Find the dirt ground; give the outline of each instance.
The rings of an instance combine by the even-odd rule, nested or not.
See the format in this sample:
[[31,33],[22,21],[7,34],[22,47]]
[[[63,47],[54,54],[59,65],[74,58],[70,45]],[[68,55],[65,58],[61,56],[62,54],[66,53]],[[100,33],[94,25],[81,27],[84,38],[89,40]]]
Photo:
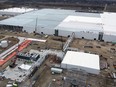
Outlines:
[[[87,78],[85,79],[86,85],[90,85],[90,87],[116,87],[116,82],[114,82],[114,80],[110,78],[108,78],[109,73],[114,72],[116,72],[116,71],[113,66],[113,62],[116,61],[116,43],[115,45],[111,43],[101,42],[94,40],[94,41],[82,39],[75,38],[71,44],[70,43],[70,47],[80,49],[78,50],[83,51],[87,53],[91,53],[101,55],[103,56],[100,56],[100,61],[102,61],[108,64],[110,66],[108,66],[109,68],[101,70],[100,74],[99,76],[95,75],[87,74],[86,75]],[[73,72],[73,73],[69,71],[65,70],[64,70],[62,74],[56,74],[52,75],[50,68],[51,68],[52,64],[56,64],[56,62],[53,62],[52,58],[50,56],[40,67],[37,72],[36,71],[35,78],[37,75],[36,81],[33,87],[70,87],[70,84],[66,84],[70,82],[64,82],[62,79],[62,77],[72,77],[72,74],[76,78],[82,77],[83,79],[83,74],[79,72]],[[66,37],[57,37],[49,35],[48,37],[45,37],[45,35],[38,35],[32,34],[34,33],[29,34],[25,32],[18,32],[6,31],[8,30],[2,31],[0,29],[0,39],[4,38],[4,36],[17,36],[28,37],[40,39],[46,39],[47,41],[46,43],[40,42],[33,42],[25,49],[22,51],[29,51],[31,49],[39,50],[40,49],[51,49],[62,50],[62,48],[68,38]],[[17,43],[19,41],[15,38],[8,38],[12,43],[9,45],[7,49]],[[7,87],[5,86],[8,81],[9,80],[0,80],[0,87]],[[7,17],[0,16],[0,20],[6,19]],[[5,49],[0,48],[0,53]],[[92,46],[92,48],[84,47],[85,46]],[[111,11],[111,9],[109,8],[106,9],[109,11]],[[115,49],[115,51],[110,49],[113,48]],[[54,78],[57,81],[53,81]],[[114,5],[113,7],[115,7]],[[77,9],[76,7],[75,9]],[[64,86],[65,85],[67,86]]]
[[4,38],[6,36],[0,35],[0,39]]
[[5,16],[0,16],[0,20],[3,20],[9,18]]
[[7,84],[9,80],[3,79],[5,80],[0,80],[0,87],[6,87],[6,83]]
[[[75,39],[74,40],[70,45],[70,47],[78,48],[81,51],[85,51],[87,53],[92,53],[100,55],[103,55],[100,57],[100,61],[106,62],[109,66],[109,68],[101,70],[100,74],[99,76],[95,75],[90,75],[90,73],[87,77],[86,84],[91,85],[91,87],[113,87],[114,84],[115,86],[115,82],[111,79],[108,78],[109,75],[108,74],[112,72],[116,72],[116,71],[113,66],[112,64],[114,60],[115,62],[116,60],[116,54],[109,49],[114,48],[116,49],[116,45],[115,45],[111,43],[102,42],[96,41],[87,40],[83,39],[77,39],[79,38]],[[62,72],[64,73],[60,75],[52,75],[50,69],[48,68],[49,69],[45,69],[42,74],[42,78],[39,78],[36,83],[34,87],[48,87],[48,81],[50,85],[50,82],[52,82],[52,79],[56,78],[58,80],[63,78],[60,77],[65,76],[67,75],[65,74],[69,71]],[[49,36],[47,39],[48,41],[52,43],[53,42],[60,44],[58,45],[63,44],[58,40],[59,41],[55,41],[55,37],[57,39],[61,37],[57,37]],[[53,86],[53,85],[57,85],[57,83],[54,83],[54,81],[51,87],[61,87],[59,86]],[[94,48],[84,48],[84,46],[91,46]],[[51,61],[46,61],[46,65],[47,63],[50,67],[51,64],[49,62]],[[53,45],[54,47],[54,45],[59,48],[56,44],[52,44],[51,49]],[[63,45],[64,43],[67,39],[68,38],[64,38],[64,40]],[[62,79],[61,82],[62,84]],[[78,72],[77,73],[78,75]],[[68,75],[69,77],[69,74]]]
[[[113,87],[114,83],[115,84],[114,80],[108,78],[109,73],[114,72],[116,72],[116,71],[113,66],[113,62],[116,61],[116,49],[116,44],[109,43],[97,41],[95,39],[94,41],[83,39],[75,38],[70,45],[70,47],[79,49],[79,51],[83,51],[87,53],[91,53],[101,55],[103,56],[100,56],[100,61],[106,62],[109,66],[109,68],[101,70],[100,74],[99,76],[93,75],[87,75],[86,83],[87,85],[91,85],[91,87]],[[32,49],[38,50],[43,49],[52,49],[61,50],[63,46],[68,38],[66,37],[58,37],[49,35],[48,37],[45,37],[45,35],[38,35],[32,34],[34,33],[29,34],[25,32],[15,32],[1,31],[0,35],[9,36],[19,36],[35,38],[40,39],[44,39],[48,41],[46,43],[40,42],[32,42],[26,49],[22,50],[28,52],[31,48]],[[34,86],[32,87],[48,87],[50,84],[52,82],[52,86],[50,87],[61,87],[64,83],[64,81],[62,81],[62,77],[65,76],[69,76],[72,74],[68,74],[66,73],[70,71],[64,70],[65,71],[61,74],[58,74],[52,75],[50,69],[51,66],[54,62],[51,63],[52,58],[48,58],[40,67],[38,71],[37,72],[38,74],[34,74],[37,75],[36,82]],[[78,73],[80,72],[76,72],[77,76],[83,76]],[[56,82],[52,81],[54,79],[56,79]],[[58,84],[60,84],[60,86],[56,86]],[[113,48],[115,49],[115,50],[110,49]],[[93,47],[88,47],[88,46],[92,46]],[[39,73],[39,76],[38,75]]]
[[[40,68],[40,70],[45,67],[46,64],[46,68],[40,73],[38,79],[37,77],[36,82],[33,87],[69,87],[71,86],[70,82],[71,84],[71,81],[64,81],[63,78],[64,77],[75,79],[79,79],[77,80],[81,79],[80,82],[81,80],[79,87],[82,87],[82,85],[86,84],[86,86],[95,87],[113,87],[114,83],[113,85],[114,82],[112,80],[105,77],[100,76],[86,73],[77,71],[71,71],[63,70],[63,73],[61,74],[52,74],[50,68],[53,64],[55,64],[55,61],[54,63],[52,59],[51,57],[47,57],[49,58],[44,62]],[[50,62],[51,60],[52,62],[52,63]]]
[[[106,70],[108,72],[116,72],[116,71],[113,66],[113,61],[116,61],[116,44],[114,44],[106,42],[102,42],[94,40],[94,41],[82,39],[74,39],[72,43],[71,42],[70,47],[77,48],[80,50],[85,52],[88,53],[96,54],[101,55],[100,58],[101,61],[103,61],[107,62],[108,66],[109,64],[109,69],[106,69],[105,71],[101,71],[101,73],[106,73]],[[89,48],[85,46],[92,46],[92,48]],[[112,47],[114,50],[115,51],[112,51]]]
[[[53,64],[58,64],[61,62],[59,61],[55,61],[54,58],[58,58],[54,55],[49,55],[47,59],[45,61],[40,68],[40,70],[43,68],[45,69],[42,71],[43,72],[39,71],[40,72],[42,72],[38,75],[40,76],[38,77],[36,82],[33,87],[47,87],[52,79],[55,78],[56,78],[56,76],[55,76],[51,74],[51,72],[50,68],[51,68]],[[57,76],[58,77],[61,76],[60,74],[59,76]]]

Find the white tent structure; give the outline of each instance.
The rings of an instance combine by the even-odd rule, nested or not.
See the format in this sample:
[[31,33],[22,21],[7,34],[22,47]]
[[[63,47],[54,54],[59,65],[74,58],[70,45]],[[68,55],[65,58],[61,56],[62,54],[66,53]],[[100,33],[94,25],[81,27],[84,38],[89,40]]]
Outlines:
[[78,71],[82,70],[83,72],[83,70],[89,73],[98,74],[99,74],[100,70],[99,57],[98,55],[90,54],[81,52],[67,51],[67,52],[61,64],[61,67],[67,69],[74,69]]

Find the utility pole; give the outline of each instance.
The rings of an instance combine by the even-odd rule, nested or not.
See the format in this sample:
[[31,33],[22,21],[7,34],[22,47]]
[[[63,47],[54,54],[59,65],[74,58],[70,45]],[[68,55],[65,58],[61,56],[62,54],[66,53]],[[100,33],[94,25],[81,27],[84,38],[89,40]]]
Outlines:
[[37,33],[37,26],[38,18],[36,18],[35,29],[35,33]]
[[107,8],[107,4],[105,4],[104,10],[105,12]]
[[63,39],[61,35],[61,48],[63,52]]

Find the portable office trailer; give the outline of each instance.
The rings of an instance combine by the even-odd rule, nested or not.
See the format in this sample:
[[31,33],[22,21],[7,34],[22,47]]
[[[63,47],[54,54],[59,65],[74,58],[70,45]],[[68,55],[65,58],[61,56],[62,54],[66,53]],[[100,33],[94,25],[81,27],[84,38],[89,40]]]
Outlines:
[[31,59],[31,54],[25,54],[20,52],[20,53],[17,54],[17,58],[29,60]]
[[63,70],[59,68],[51,68],[51,72],[57,73],[61,74],[59,73],[62,73]]
[[31,59],[34,59],[32,60],[37,61],[40,57],[40,55],[35,53],[33,55],[32,53]]

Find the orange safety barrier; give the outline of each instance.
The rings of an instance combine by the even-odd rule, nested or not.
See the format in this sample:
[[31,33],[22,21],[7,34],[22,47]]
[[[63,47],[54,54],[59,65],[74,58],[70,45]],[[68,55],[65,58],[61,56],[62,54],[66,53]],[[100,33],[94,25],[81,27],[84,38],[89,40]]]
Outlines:
[[[28,46],[31,42],[31,40],[27,40],[25,41],[21,44],[19,45],[18,49],[19,53],[21,51]],[[0,60],[0,66],[4,65],[5,63],[13,57],[16,56],[17,52],[16,51],[12,53],[6,58],[4,59],[6,60]]]

